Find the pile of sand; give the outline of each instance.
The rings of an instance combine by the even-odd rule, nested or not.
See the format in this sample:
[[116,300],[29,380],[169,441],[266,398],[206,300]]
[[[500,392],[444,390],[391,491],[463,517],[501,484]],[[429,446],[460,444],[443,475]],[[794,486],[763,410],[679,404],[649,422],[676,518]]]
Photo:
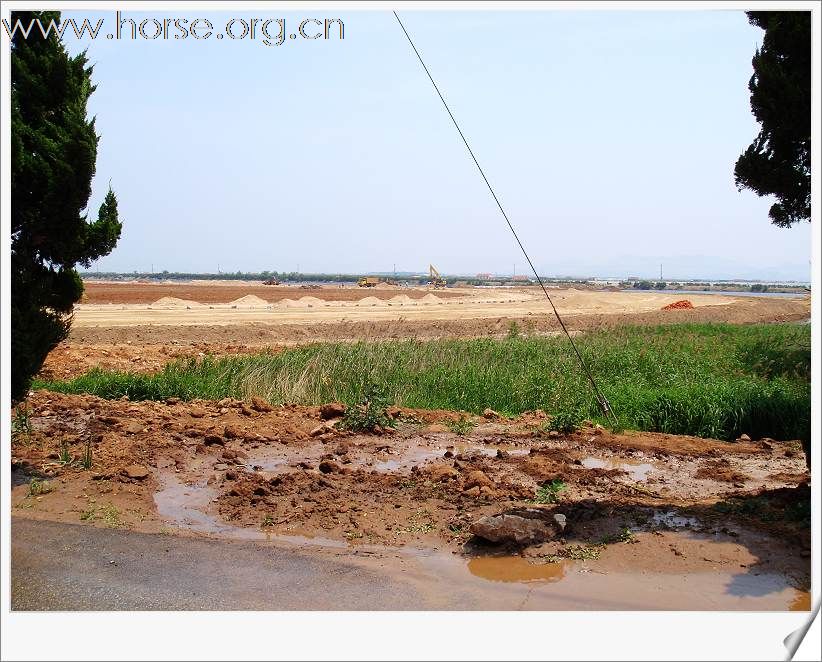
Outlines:
[[283,308],[298,308],[303,307],[301,303],[288,298],[280,300],[276,305]]
[[380,299],[374,296],[368,296],[358,301],[357,304],[359,306],[375,306],[381,304],[382,302]]
[[250,306],[254,307],[263,306],[267,306],[269,305],[267,301],[255,295],[247,295],[230,302],[230,305],[235,306]]
[[412,303],[413,299],[407,295],[403,294],[392,296],[390,301],[401,305],[404,304]]
[[422,297],[421,301],[425,303],[442,303],[443,301],[442,299],[431,293],[429,293]]
[[324,300],[316,297],[310,296],[302,296],[297,302],[305,306],[312,307],[321,306],[325,304]]
[[175,309],[181,309],[197,307],[204,307],[204,304],[195,301],[185,300],[174,297],[163,297],[150,304],[150,308]]

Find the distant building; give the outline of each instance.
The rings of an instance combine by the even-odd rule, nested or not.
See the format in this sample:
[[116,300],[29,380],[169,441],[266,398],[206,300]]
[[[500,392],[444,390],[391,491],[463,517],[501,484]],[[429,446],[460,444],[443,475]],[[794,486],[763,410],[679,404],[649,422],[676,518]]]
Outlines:
[[478,273],[475,277],[479,280],[490,280],[493,276],[493,274],[489,273]]

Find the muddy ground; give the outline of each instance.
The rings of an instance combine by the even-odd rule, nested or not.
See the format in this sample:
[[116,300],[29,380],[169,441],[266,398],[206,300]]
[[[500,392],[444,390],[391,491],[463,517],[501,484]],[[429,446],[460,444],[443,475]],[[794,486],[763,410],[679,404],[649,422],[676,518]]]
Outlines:
[[[763,439],[736,443],[652,433],[616,433],[590,426],[568,436],[546,430],[544,413],[531,412],[510,420],[449,412],[400,409],[392,411],[396,427],[379,434],[345,432],[321,417],[319,407],[271,406],[262,401],[129,402],[40,392],[28,399],[30,431],[14,439],[12,509],[15,516],[164,533],[302,541],[354,550],[413,546],[470,556],[475,573],[511,573],[547,577],[572,563],[609,567],[678,568],[678,572],[703,572],[709,569],[787,577],[798,601],[809,586],[810,529],[804,514],[809,502],[809,477],[799,443]],[[536,546],[492,545],[473,537],[469,527],[481,517],[517,508],[535,508],[565,515],[569,526],[560,536]],[[554,503],[543,487],[561,480]],[[505,556],[504,570],[495,565],[500,554]]]

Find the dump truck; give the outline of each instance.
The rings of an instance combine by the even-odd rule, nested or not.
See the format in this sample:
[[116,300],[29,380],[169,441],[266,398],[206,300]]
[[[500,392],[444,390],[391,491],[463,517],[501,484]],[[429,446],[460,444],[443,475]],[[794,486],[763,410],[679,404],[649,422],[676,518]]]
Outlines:
[[279,285],[280,283],[279,279],[274,278],[270,278],[262,282],[263,285]]
[[359,287],[375,287],[380,283],[380,279],[377,277],[360,277],[357,283]]

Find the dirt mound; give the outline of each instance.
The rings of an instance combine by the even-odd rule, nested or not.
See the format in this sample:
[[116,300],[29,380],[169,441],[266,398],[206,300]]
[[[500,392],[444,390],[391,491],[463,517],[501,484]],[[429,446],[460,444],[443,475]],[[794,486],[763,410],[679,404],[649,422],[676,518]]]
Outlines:
[[230,302],[230,305],[241,306],[267,306],[269,302],[257,296],[249,294]]
[[692,303],[688,300],[680,300],[663,307],[662,310],[688,309],[693,309],[694,307]]
[[166,296],[159,299],[149,305],[153,308],[176,309],[181,308],[202,307],[205,305],[195,301],[186,300],[174,297],[170,297]]
[[421,298],[421,301],[425,303],[442,303],[443,301],[441,298],[431,293],[429,293]]
[[305,306],[315,307],[324,305],[326,302],[322,299],[316,297],[308,296],[302,296],[297,302]]
[[304,306],[297,301],[290,299],[286,298],[281,300],[276,304],[280,307],[287,308],[299,308]]
[[358,301],[356,305],[359,306],[375,306],[381,304],[382,302],[380,299],[374,296],[368,296]]
[[412,303],[414,299],[405,294],[400,294],[390,298],[389,301],[394,303],[403,304]]

